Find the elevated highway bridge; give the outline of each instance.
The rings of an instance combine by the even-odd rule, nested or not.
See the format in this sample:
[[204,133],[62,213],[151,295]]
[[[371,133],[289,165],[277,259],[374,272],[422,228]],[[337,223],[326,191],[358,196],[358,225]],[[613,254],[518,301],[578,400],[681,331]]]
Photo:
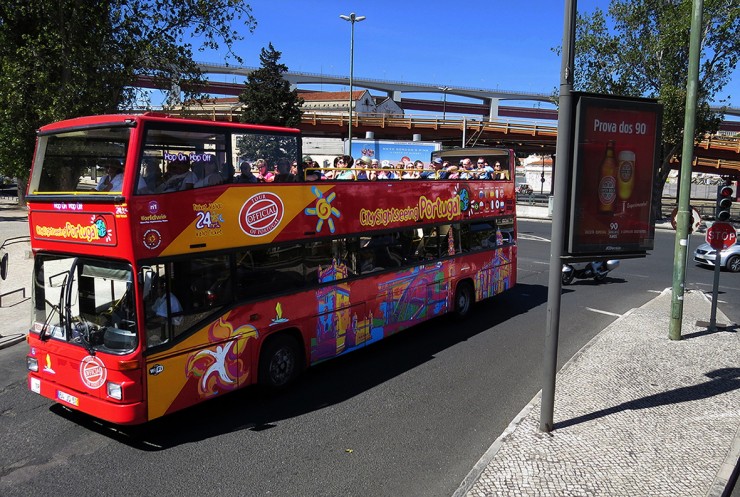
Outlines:
[[[403,117],[360,115],[353,115],[352,129],[355,136],[361,137],[372,131],[377,139],[412,140],[416,134],[426,141],[438,141],[448,146],[504,146],[514,148],[521,157],[531,154],[554,154],[557,134],[557,109],[533,108],[500,105],[500,101],[533,101],[552,104],[553,96],[545,94],[460,87],[445,87],[429,84],[396,82],[353,77],[353,86],[384,92],[406,111],[424,111],[439,115],[445,113],[481,117],[476,119],[458,117],[446,119],[411,114]],[[705,139],[695,147],[694,171],[700,172],[740,176],[740,137],[718,136]],[[300,130],[307,136],[346,137],[348,130],[348,115],[304,113]],[[298,72],[286,72],[283,77],[294,86],[312,84],[349,86],[348,77]],[[198,63],[203,74],[226,74],[246,78],[255,68],[206,63]],[[245,84],[209,81],[203,91],[208,94],[238,96],[242,91]],[[207,104],[198,109],[189,108],[188,114],[219,120],[238,120],[231,111],[208,109]],[[740,121],[726,121],[722,127],[730,134],[740,135]],[[404,98],[404,94],[442,94],[445,101],[417,98]],[[138,87],[162,89],[152,78],[139,76]],[[448,94],[468,98],[479,102],[447,101]],[[727,115],[740,116],[740,109],[724,109]],[[515,118],[518,122],[509,122],[507,118]],[[676,168],[681,164],[675,158]],[[521,120],[531,121],[525,125]]]

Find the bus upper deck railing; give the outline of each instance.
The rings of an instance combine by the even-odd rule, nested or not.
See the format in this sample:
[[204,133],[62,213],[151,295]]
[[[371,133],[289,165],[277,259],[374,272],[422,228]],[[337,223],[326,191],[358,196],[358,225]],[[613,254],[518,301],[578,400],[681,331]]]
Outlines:
[[[488,181],[497,179],[492,177],[480,177],[486,174],[492,174],[476,170],[469,170],[458,168],[451,170],[442,170],[411,168],[350,168],[317,167],[305,169],[303,175],[304,182],[329,180],[346,181],[402,180],[416,180],[420,179],[433,180],[479,180]],[[498,181],[511,181],[507,178],[499,178]],[[425,173],[432,173],[432,176],[421,177]],[[446,173],[446,177],[439,177],[438,173]],[[387,175],[392,172],[392,176]]]

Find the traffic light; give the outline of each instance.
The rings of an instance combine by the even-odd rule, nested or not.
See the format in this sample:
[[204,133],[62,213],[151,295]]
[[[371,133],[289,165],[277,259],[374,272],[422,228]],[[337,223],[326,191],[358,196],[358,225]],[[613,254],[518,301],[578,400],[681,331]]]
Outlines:
[[717,197],[715,217],[716,221],[726,221],[730,219],[731,215],[731,208],[733,200],[733,188],[730,186],[719,186],[717,192]]

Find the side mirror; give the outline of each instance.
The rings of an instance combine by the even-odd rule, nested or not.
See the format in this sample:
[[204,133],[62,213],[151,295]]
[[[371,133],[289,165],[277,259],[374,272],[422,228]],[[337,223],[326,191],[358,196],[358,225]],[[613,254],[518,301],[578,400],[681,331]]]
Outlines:
[[8,253],[7,253],[3,251],[1,256],[0,257],[0,278],[4,281],[7,277],[8,263]]

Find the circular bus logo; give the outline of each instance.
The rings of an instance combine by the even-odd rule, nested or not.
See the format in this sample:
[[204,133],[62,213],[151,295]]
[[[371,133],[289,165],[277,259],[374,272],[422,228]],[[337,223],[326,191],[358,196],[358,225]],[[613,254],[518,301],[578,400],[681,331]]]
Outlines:
[[105,383],[107,376],[107,370],[103,362],[95,356],[87,356],[81,361],[80,368],[80,376],[83,383],[90,389],[98,389]]
[[239,216],[239,224],[244,233],[253,237],[260,237],[268,234],[277,228],[282,220],[284,213],[284,208],[281,199],[275,194],[268,192],[263,192],[253,196],[246,201],[242,207]]
[[153,250],[159,247],[161,243],[162,239],[161,233],[155,229],[149,229],[144,233],[143,240],[144,245],[149,249]]

